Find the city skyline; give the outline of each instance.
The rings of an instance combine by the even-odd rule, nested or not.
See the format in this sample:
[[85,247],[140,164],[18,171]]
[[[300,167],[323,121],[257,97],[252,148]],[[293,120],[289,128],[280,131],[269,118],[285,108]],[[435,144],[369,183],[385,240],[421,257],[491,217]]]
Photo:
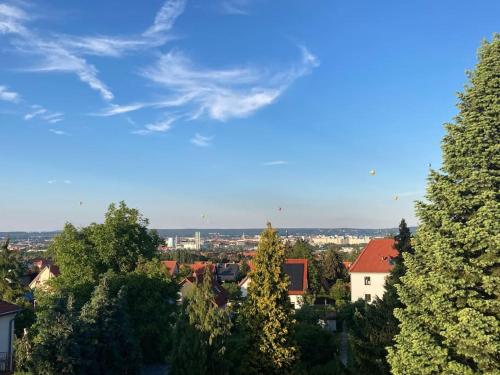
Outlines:
[[269,220],[277,227],[324,227],[393,228],[403,216],[411,226],[416,225],[413,200],[423,198],[429,166],[439,168],[444,123],[452,121],[456,113],[454,92],[461,91],[466,81],[465,67],[472,69],[476,63],[475,52],[481,39],[490,39],[496,27],[500,4],[492,0],[474,4],[465,1],[421,2],[407,5],[393,0],[380,5],[367,1],[353,4],[328,2],[244,0],[199,1],[161,0],[146,3],[122,2],[0,2],[0,140],[0,193],[0,230],[60,230],[67,220],[79,226],[102,221],[108,204],[122,200],[140,210],[154,228],[261,228]]

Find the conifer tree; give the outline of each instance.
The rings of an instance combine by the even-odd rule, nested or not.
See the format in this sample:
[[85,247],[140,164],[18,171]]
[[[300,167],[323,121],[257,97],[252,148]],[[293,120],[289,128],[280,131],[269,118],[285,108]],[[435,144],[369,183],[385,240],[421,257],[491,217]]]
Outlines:
[[250,368],[260,374],[280,374],[287,373],[297,358],[298,350],[292,341],[294,321],[292,314],[292,308],[288,296],[288,277],[282,272],[282,266],[285,260],[285,248],[276,230],[269,223],[267,228],[262,232],[254,261],[254,270],[250,273],[251,281],[248,290],[248,298],[243,310],[246,318],[252,348],[249,356]]
[[208,266],[203,275],[203,280],[201,284],[196,286],[185,307],[185,312],[181,314],[175,330],[176,337],[173,350],[173,374],[191,374],[195,375],[208,374],[225,374],[224,354],[226,350],[226,340],[230,333],[232,324],[227,312],[216,305],[213,287],[214,279]]
[[459,96],[459,113],[454,123],[446,125],[446,134],[442,143],[443,161],[441,172],[431,171],[427,193],[427,202],[417,203],[417,214],[421,222],[415,238],[415,254],[405,254],[404,261],[407,271],[397,289],[404,307],[394,312],[400,321],[401,332],[396,336],[396,348],[390,349],[388,359],[394,374],[500,374],[500,268],[499,264],[500,234],[500,35],[494,35],[492,42],[484,42],[479,51],[479,61],[475,70],[469,74],[470,83]]

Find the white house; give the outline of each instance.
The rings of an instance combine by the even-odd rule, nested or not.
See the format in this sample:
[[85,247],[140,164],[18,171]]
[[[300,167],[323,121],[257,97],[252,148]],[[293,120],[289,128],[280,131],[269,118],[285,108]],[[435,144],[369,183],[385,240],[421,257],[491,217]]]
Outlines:
[[398,253],[394,246],[395,242],[393,239],[379,238],[381,239],[372,239],[363,250],[349,269],[351,281],[351,301],[354,302],[361,298],[370,303],[377,297],[381,299],[385,291],[385,281],[393,267],[393,263],[392,259],[398,255]]
[[[299,309],[303,304],[303,297],[308,288],[308,263],[307,259],[286,259],[283,265],[283,272],[288,275],[289,279],[288,294],[290,301],[295,309]],[[251,282],[251,278],[248,274],[239,284],[243,298],[247,297],[248,292],[248,288]],[[252,262],[248,262],[252,271],[254,267]]]
[[12,371],[13,344],[14,336],[14,319],[17,313],[21,311],[21,308],[13,304],[4,301],[0,301],[0,373],[8,372]]

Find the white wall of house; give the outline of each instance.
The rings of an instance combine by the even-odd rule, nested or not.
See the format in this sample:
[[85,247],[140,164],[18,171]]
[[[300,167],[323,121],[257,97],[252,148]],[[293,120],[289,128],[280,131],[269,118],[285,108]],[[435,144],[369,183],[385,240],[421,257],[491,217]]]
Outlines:
[[12,363],[12,350],[13,340],[14,322],[11,323],[15,317],[16,314],[9,314],[0,316],[0,353],[10,353],[10,363]]
[[289,297],[290,301],[295,309],[297,309],[301,308],[304,302],[303,296],[301,295],[290,295],[289,293]]
[[50,267],[47,266],[41,271],[29,285],[31,289],[34,289],[38,287],[43,287],[46,282],[53,278],[54,278],[54,276],[50,270]]
[[248,294],[248,288],[250,284],[251,279],[248,277],[247,277],[240,286],[241,292],[243,298],[246,298]]
[[[369,296],[369,302],[373,302],[377,296],[380,300],[385,292],[385,281],[389,274],[390,273],[383,273],[353,272],[350,273],[351,281],[351,302],[354,302],[361,298],[361,299],[365,300],[368,294]],[[365,278],[369,277],[369,285],[365,285]]]

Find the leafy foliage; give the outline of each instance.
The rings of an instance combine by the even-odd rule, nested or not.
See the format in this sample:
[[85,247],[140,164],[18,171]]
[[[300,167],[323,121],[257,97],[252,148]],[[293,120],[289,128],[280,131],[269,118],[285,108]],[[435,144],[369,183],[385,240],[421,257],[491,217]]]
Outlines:
[[500,207],[499,203],[500,173],[500,35],[496,34],[491,42],[484,42],[479,52],[479,61],[475,70],[469,74],[470,83],[459,96],[459,113],[453,124],[448,124],[442,146],[443,164],[441,172],[431,171],[427,192],[427,202],[417,203],[417,214],[421,222],[416,235],[413,254],[405,254],[404,259],[407,271],[397,288],[403,307],[395,311],[402,331],[396,336],[396,347],[389,350],[389,360],[393,374],[433,374],[437,373],[470,374],[495,374],[500,372],[499,350],[500,346],[500,267],[498,261],[500,257]]
[[285,259],[285,248],[276,231],[268,224],[267,229],[262,232],[254,261],[254,270],[250,273],[251,281],[248,290],[248,297],[243,310],[245,316],[252,347],[249,354],[250,367],[258,373],[275,374],[286,373],[297,359],[298,350],[293,341],[293,330],[294,320],[292,316],[292,309],[288,296],[288,278],[282,271],[282,265]]
[[232,324],[227,312],[215,305],[212,273],[207,266],[203,275],[203,281],[201,285],[196,285],[185,307],[185,312],[181,314],[176,326],[175,333],[176,340],[172,355],[172,374],[225,374],[224,354],[226,350],[226,340],[230,333]]

